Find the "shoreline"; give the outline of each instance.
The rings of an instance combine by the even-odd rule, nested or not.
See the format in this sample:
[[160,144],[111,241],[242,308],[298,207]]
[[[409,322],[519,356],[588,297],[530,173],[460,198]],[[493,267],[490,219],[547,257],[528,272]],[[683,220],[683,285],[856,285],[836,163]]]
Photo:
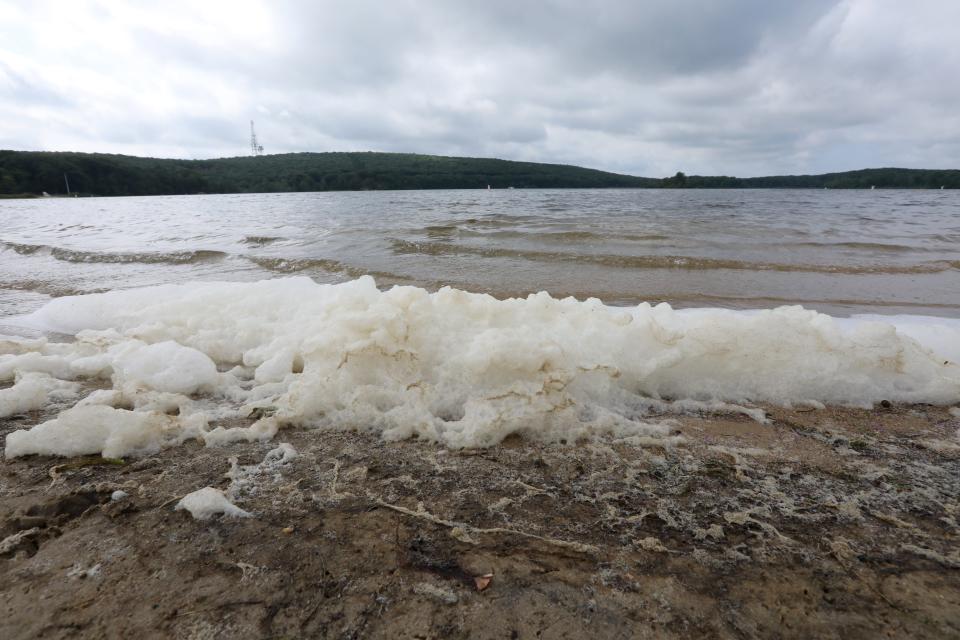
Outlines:
[[[960,418],[944,407],[893,404],[890,408],[799,410],[762,406],[773,421],[769,426],[735,414],[671,418],[677,444],[595,438],[576,445],[546,445],[514,436],[488,449],[449,450],[418,438],[389,443],[367,433],[284,428],[272,441],[207,448],[191,443],[120,463],[93,458],[31,457],[4,461],[0,497],[0,573],[5,610],[0,633],[7,638],[137,635],[192,638],[321,637],[686,637],[945,637],[960,633],[960,557],[956,553],[960,488]],[[234,490],[235,503],[253,517],[197,520],[174,507],[181,497],[205,486]],[[290,443],[298,455],[287,463],[266,465],[265,455],[281,443]],[[3,435],[43,416],[0,420]],[[129,496],[110,500],[119,489]]]

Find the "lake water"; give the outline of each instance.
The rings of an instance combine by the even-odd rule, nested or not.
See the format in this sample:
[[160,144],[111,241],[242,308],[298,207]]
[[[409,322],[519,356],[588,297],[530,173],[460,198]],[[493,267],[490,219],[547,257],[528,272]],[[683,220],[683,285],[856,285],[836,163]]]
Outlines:
[[30,312],[54,297],[157,284],[215,280],[248,281],[304,274],[319,282],[339,282],[370,273],[381,287],[409,283],[434,290],[445,285],[504,298],[545,290],[556,296],[596,297],[613,306],[665,301],[677,307],[769,308],[793,303],[839,316],[861,313],[960,316],[960,194],[954,191],[684,190],[468,190],[456,191],[362,192],[17,200],[0,201],[0,317]]

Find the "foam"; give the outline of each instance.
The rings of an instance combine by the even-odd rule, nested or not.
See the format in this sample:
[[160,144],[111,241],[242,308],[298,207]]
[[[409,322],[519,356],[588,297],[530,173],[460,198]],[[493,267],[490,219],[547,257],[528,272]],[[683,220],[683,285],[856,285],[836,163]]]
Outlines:
[[111,365],[120,384],[141,386],[157,391],[184,394],[196,393],[202,391],[211,391],[217,384],[219,378],[215,363],[207,356],[198,350],[183,346],[171,340],[147,345],[137,341],[120,343],[113,351]]
[[[370,276],[337,285],[320,285],[305,276],[251,283],[191,283],[56,299],[21,321],[36,329],[77,335],[74,343],[56,345],[42,340],[1,342],[0,377],[38,372],[58,379],[109,378],[113,386],[33,430],[8,435],[6,455],[93,453],[132,455],[195,437],[214,447],[239,440],[269,440],[286,425],[371,431],[390,439],[419,436],[453,447],[491,446],[512,433],[548,441],[571,441],[604,433],[624,437],[669,437],[670,427],[652,418],[665,412],[740,410],[762,420],[762,411],[736,406],[751,403],[870,406],[879,401],[953,404],[960,398],[960,321],[917,317],[837,319],[796,306],[751,312],[710,309],[675,311],[667,304],[614,308],[595,300],[553,299],[546,292],[508,301],[447,288],[431,293],[412,286],[380,291]],[[247,428],[222,423],[254,412],[262,418]],[[71,413],[93,406],[103,407],[97,421]]]
[[953,319],[906,315],[887,316],[877,315],[857,315],[850,319],[840,320],[841,325],[850,325],[854,323],[866,321],[890,323],[895,326],[900,334],[908,336],[927,346],[940,356],[953,363],[960,363],[960,320]]
[[75,383],[59,380],[43,373],[35,372],[30,372],[18,376],[16,383],[11,388],[0,390],[0,419],[14,415],[41,409],[54,402],[66,400],[76,395],[79,390],[79,385]]
[[165,447],[181,443],[186,439],[199,435],[200,422],[197,415],[188,420],[152,411],[141,412],[118,409],[103,405],[84,405],[65,410],[55,419],[47,421],[28,430],[17,430],[6,437],[5,455],[10,458],[33,454],[71,456],[100,453],[104,457],[117,458],[132,455],[142,455],[155,452]]
[[221,491],[211,487],[205,487],[184,496],[176,505],[175,510],[187,510],[194,519],[206,520],[215,515],[223,514],[229,517],[248,518],[253,515],[235,505]]

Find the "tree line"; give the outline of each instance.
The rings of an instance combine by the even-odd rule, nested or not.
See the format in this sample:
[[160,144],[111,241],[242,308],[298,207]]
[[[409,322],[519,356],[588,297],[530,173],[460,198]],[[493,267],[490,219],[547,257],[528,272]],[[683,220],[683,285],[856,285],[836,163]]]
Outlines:
[[686,175],[681,172],[665,179],[637,177],[572,166],[491,159],[371,152],[298,153],[202,160],[159,159],[120,155],[65,152],[0,151],[0,195],[63,195],[68,187],[75,194],[108,196],[404,189],[537,188],[871,188],[960,188],[960,170],[870,169],[830,174],[749,178]]

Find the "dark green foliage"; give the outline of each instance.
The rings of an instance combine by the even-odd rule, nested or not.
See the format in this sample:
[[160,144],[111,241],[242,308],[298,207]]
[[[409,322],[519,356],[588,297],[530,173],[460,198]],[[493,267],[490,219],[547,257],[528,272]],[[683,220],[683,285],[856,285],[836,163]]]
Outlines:
[[960,170],[937,170],[886,168],[879,168],[810,176],[785,176],[742,179],[743,187],[766,187],[770,186],[785,187],[842,189],[847,188],[868,189],[873,186],[880,188],[908,188],[939,189],[942,185],[949,189],[960,188]]
[[572,166],[488,159],[371,152],[300,153],[204,160],[159,159],[107,154],[0,151],[0,195],[51,193],[65,193],[64,173],[69,177],[71,191],[85,195],[158,195],[215,193],[404,189],[519,188],[598,188],[621,187],[666,188],[868,188],[873,185],[879,188],[960,188],[960,170],[871,169],[814,176],[785,176],[742,179],[724,176],[686,176],[682,171],[669,178],[657,179],[628,176]]
[[102,154],[0,151],[0,193],[42,193],[61,194],[65,192],[64,173],[69,177],[71,191],[99,195],[146,195],[200,193],[274,192],[346,190],[477,188],[588,187],[637,187],[658,186],[659,180],[633,177],[571,166],[497,160],[386,153],[303,153],[207,160],[173,160]]
[[661,186],[664,188],[684,188],[688,186],[687,176],[682,172],[678,172],[672,177],[663,179]]
[[942,185],[948,189],[960,188],[960,170],[934,170],[891,168],[879,168],[817,175],[781,176],[774,176],[750,178],[739,178],[724,176],[686,176],[686,184],[687,188],[785,188],[846,189],[897,188],[939,189]]

